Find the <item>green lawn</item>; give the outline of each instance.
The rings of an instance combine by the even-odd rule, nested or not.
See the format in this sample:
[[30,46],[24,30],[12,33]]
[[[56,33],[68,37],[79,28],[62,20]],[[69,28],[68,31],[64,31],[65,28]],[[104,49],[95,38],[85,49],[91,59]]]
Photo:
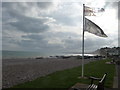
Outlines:
[[[43,77],[38,78],[35,80],[21,84],[15,86],[12,88],[69,88],[74,85],[74,84],[78,82],[88,84],[90,84],[90,80],[88,79],[80,79],[77,77],[81,76],[81,66],[77,67],[74,68],[61,71],[58,71],[56,72]],[[115,65],[109,64],[105,64],[106,61],[111,61],[109,60],[100,60],[98,61],[92,62],[85,65],[85,76],[90,77],[88,76],[102,77],[104,73],[108,73],[107,78],[105,83],[105,87],[112,88],[113,84],[113,79],[115,72]]]

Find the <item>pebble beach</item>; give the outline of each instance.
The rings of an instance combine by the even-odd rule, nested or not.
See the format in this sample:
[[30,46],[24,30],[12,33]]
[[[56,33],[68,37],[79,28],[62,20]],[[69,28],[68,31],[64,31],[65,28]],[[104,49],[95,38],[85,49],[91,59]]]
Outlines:
[[[3,85],[2,83],[2,88],[9,88],[13,86],[24,82],[33,80],[39,77],[41,77],[52,73],[58,71],[67,69],[75,67],[80,66],[82,61],[81,59],[77,59],[76,57],[72,57],[70,58],[65,58],[67,59],[59,58],[47,58],[37,59],[33,58],[17,59],[3,59],[2,62],[2,81]],[[88,63],[93,60],[85,60],[84,63]]]

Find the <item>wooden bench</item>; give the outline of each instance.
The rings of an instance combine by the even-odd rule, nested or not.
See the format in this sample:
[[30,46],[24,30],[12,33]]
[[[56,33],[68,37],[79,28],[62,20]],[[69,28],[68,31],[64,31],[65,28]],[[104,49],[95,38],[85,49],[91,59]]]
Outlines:
[[[107,74],[108,73],[105,73],[102,78],[90,77],[88,78],[91,79],[91,83],[86,90],[104,90],[104,85]],[[97,80],[99,81],[98,85],[94,84],[94,81]]]

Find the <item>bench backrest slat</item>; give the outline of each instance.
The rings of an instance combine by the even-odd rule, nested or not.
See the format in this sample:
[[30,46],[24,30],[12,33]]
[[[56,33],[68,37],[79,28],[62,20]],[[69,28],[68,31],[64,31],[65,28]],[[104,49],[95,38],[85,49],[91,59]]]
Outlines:
[[103,77],[99,82],[100,83],[104,82],[107,74],[105,73]]
[[107,73],[105,73],[101,80],[99,82],[97,90],[104,90],[104,84],[106,77]]

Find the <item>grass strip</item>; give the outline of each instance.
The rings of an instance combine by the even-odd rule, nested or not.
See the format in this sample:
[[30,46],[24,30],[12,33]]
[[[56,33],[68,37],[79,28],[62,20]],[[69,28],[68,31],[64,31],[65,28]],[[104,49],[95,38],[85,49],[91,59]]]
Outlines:
[[[81,66],[78,67],[76,67],[71,69],[67,69],[62,71],[58,71],[51,74],[47,75],[43,77],[38,78],[32,81],[26,82],[22,84],[17,85],[11,88],[69,88],[74,85],[74,84],[80,82],[78,83],[90,84],[90,80],[88,79],[84,79],[80,78],[82,79],[77,78],[81,76]],[[85,70],[84,68],[85,73],[84,71],[86,77],[93,76],[102,78],[100,77],[102,77],[104,73],[107,73],[108,74],[106,79],[105,86],[105,87],[110,88],[112,88],[113,84],[113,80],[115,73],[115,65],[111,64],[105,64],[105,62],[111,61],[108,59],[104,60],[100,60],[88,63],[89,64],[85,64]]]

